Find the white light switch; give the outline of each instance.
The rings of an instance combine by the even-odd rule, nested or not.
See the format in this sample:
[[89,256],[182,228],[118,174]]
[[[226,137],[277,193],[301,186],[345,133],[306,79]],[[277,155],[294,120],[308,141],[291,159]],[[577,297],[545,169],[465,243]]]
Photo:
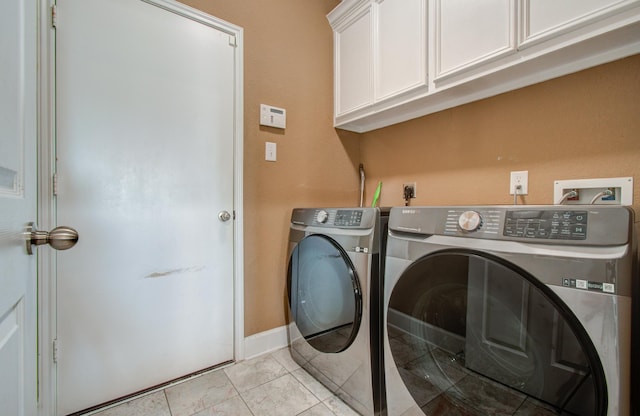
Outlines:
[[279,108],[264,104],[260,104],[260,125],[263,125],[282,129],[286,128],[286,110],[282,108]]
[[276,143],[270,142],[266,142],[265,145],[265,160],[268,161],[276,161],[276,154],[277,148]]

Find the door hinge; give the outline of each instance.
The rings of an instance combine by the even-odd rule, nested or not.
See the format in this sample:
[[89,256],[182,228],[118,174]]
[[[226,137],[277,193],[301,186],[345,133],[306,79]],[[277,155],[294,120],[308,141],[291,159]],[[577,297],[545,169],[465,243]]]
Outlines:
[[55,339],[53,340],[52,349],[52,354],[53,362],[56,363],[57,363],[58,359],[58,344],[57,339]]
[[52,192],[53,196],[57,196],[58,192],[58,180],[57,173],[55,173],[53,174],[52,183]]
[[229,35],[229,45],[235,47],[237,46],[236,40],[236,36],[234,35]]
[[55,4],[51,6],[51,22],[52,28],[57,28],[57,7]]

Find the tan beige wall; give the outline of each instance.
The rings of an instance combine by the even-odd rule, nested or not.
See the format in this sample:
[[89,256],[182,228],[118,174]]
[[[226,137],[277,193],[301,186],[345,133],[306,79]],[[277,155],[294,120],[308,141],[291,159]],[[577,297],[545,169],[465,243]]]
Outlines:
[[[362,160],[367,174],[367,201],[371,201],[377,180],[383,181],[381,205],[402,205],[402,181],[417,181],[418,198],[412,203],[428,205],[459,204],[510,204],[513,198],[508,193],[509,171],[528,170],[530,194],[521,201],[531,204],[552,202],[554,179],[635,176],[634,208],[640,212],[640,55],[634,57],[362,135],[332,129],[332,33],[325,16],[339,0],[181,0],[185,3],[244,28],[245,68],[244,99],[245,317],[246,336],[284,325],[284,303],[288,223],[291,209],[296,206],[354,206],[359,202],[357,166]],[[288,112],[287,129],[283,132],[258,126],[260,102],[286,108]],[[264,162],[264,144],[267,140],[278,144],[278,162]]]
[[[187,4],[244,28],[244,150],[245,336],[284,325],[285,321],[285,293],[288,231],[291,209],[297,206],[353,206],[359,202],[358,153],[359,140],[339,137],[332,125],[333,97],[332,32],[325,16],[340,0],[182,0]],[[259,107],[261,103],[287,108],[287,128],[283,131],[259,126]],[[277,162],[265,162],[264,145],[268,141],[277,143]]]
[[367,193],[372,196],[377,179],[383,181],[382,206],[402,205],[402,181],[417,181],[417,198],[411,201],[413,205],[483,204],[513,204],[513,197],[509,195],[509,171],[529,170],[529,194],[518,202],[530,204],[549,204],[553,202],[553,180],[634,176],[634,209],[640,215],[640,54],[632,57],[532,86],[386,128],[363,134],[360,143],[360,154],[369,178]]

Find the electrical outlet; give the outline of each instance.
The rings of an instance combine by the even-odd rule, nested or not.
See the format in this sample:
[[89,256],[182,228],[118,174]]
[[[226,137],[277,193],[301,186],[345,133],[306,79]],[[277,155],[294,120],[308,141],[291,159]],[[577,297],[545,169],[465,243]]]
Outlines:
[[512,171],[510,174],[510,185],[509,192],[512,196],[514,193],[514,191],[517,192],[517,195],[528,195],[528,171]]
[[409,183],[403,183],[403,199],[407,200],[410,199],[416,198],[416,182],[411,182]]

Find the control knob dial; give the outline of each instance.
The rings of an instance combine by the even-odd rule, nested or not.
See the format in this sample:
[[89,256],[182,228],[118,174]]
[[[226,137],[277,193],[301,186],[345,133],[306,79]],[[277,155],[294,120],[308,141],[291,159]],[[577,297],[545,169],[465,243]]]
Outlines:
[[326,223],[328,219],[329,216],[326,210],[321,210],[317,212],[316,217],[316,221],[320,223]]
[[466,211],[462,213],[458,219],[458,224],[462,230],[470,232],[478,230],[482,224],[482,217],[478,212],[469,210],[471,211]]

